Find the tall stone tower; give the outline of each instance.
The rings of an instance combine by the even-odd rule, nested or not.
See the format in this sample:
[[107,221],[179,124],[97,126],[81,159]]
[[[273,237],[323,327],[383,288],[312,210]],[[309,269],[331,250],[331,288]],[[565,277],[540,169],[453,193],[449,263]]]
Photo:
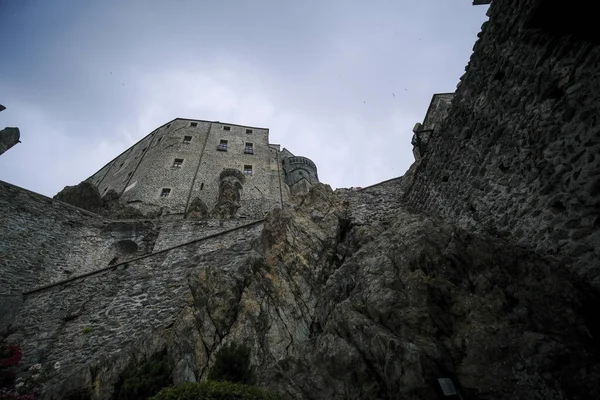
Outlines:
[[155,130],[106,165],[87,180],[98,187],[102,196],[114,190],[123,202],[144,212],[152,212],[184,217],[193,209],[199,209],[215,216],[232,215],[243,218],[260,218],[266,212],[276,207],[280,207],[293,196],[307,191],[310,186],[318,181],[316,165],[308,158],[295,156],[287,150],[280,151],[280,145],[269,143],[269,129],[225,123],[177,118]]

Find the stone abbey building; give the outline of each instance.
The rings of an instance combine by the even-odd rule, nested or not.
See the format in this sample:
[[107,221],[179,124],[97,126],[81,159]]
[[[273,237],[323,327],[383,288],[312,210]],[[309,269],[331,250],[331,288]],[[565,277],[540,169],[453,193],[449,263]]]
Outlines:
[[307,192],[310,185],[319,182],[316,165],[310,159],[296,156],[286,149],[281,150],[280,145],[269,143],[269,129],[252,127],[225,123],[177,118],[158,128],[111,161],[87,180],[98,187],[102,196],[113,190],[120,196],[120,201],[145,213],[157,213],[161,215],[185,215],[192,211],[250,218],[262,217],[265,212],[281,206],[293,195]]
[[[465,72],[455,92],[435,94],[423,122],[415,126],[413,139],[415,162],[403,176],[357,190],[336,190],[319,183],[314,163],[269,143],[266,129],[178,118],[153,132],[80,185],[110,212],[97,212],[56,198],[52,199],[0,181],[0,346],[14,346],[22,357],[15,369],[15,386],[23,394],[34,394],[38,400],[109,400],[120,398],[124,382],[160,360],[168,366],[166,379],[172,384],[205,381],[222,347],[234,343],[248,344],[257,382],[295,400],[366,399],[436,400],[597,399],[600,392],[600,262],[600,35],[591,2],[567,3],[554,0],[493,0]],[[109,201],[136,208],[146,214],[139,218],[108,206]],[[298,203],[293,197],[312,186]]]

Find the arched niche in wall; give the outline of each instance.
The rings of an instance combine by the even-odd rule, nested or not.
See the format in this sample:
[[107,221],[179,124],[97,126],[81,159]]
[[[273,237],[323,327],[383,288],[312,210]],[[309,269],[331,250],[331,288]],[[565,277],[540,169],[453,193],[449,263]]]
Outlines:
[[126,256],[135,254],[139,250],[139,246],[138,245],[135,241],[131,240],[121,240],[117,242],[114,245],[115,250],[118,255]]

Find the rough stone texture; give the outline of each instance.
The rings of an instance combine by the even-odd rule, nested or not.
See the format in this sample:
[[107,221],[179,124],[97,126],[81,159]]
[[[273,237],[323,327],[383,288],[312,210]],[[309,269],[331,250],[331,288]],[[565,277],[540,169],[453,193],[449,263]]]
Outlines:
[[209,215],[208,208],[204,202],[199,198],[194,198],[191,202],[189,207],[187,211],[188,218],[197,219],[206,219]]
[[119,251],[121,241],[134,241],[139,248],[134,254],[121,254],[122,260],[152,251],[157,233],[154,223],[147,221],[112,221],[92,213],[0,181],[0,293],[20,293],[50,283],[59,281],[104,267]]
[[300,195],[308,193],[310,186],[319,182],[316,165],[313,161],[305,157],[295,156],[286,149],[283,150],[281,160],[284,179],[289,188],[292,195]]
[[[151,213],[185,215],[192,199],[200,198],[210,211],[215,207],[219,194],[220,174],[223,169],[230,168],[242,171],[246,165],[252,166],[252,175],[247,175],[240,204],[239,214],[251,218],[262,218],[264,213],[288,200],[289,192],[284,182],[279,159],[279,145],[269,144],[268,129],[205,121],[177,119],[157,129],[120,155],[87,180],[99,188],[102,195],[112,189],[119,193],[123,202],[137,208],[145,214]],[[221,140],[227,140],[227,151],[218,151]],[[162,189],[172,189],[168,197],[160,197]],[[174,166],[175,159],[183,160],[182,165]],[[248,144],[252,144],[252,153],[245,151]]]
[[241,205],[240,203],[245,177],[239,170],[233,169],[224,169],[221,173],[219,178],[220,182],[219,187],[219,193],[217,201],[213,210],[212,214],[221,220],[233,218]]
[[414,171],[415,180],[405,198],[408,204],[427,213],[449,218],[465,228],[500,235],[517,244],[544,254],[559,255],[596,288],[600,289],[600,133],[598,122],[600,111],[600,47],[592,31],[597,24],[585,24],[593,13],[586,5],[573,5],[560,8],[558,14],[548,14],[538,6],[553,7],[557,2],[532,0],[493,1],[490,10],[490,21],[485,23],[466,72],[461,81],[447,118],[431,138],[426,154]]
[[447,116],[452,100],[454,97],[454,93],[439,93],[433,95],[431,102],[429,106],[422,124],[418,122],[413,130],[414,134],[411,142],[414,146],[413,151],[416,160],[420,159],[426,151],[428,142],[436,128],[440,126]]
[[0,294],[0,335],[5,334],[8,327],[12,322],[18,315],[21,309],[21,306],[23,302],[23,298],[21,294]]
[[98,188],[91,183],[85,181],[75,186],[67,186],[53,197],[53,199],[61,201],[86,210],[94,212],[102,208],[103,205],[101,196]]
[[68,204],[114,219],[134,219],[153,218],[158,216],[158,212],[148,212],[144,215],[140,210],[122,203],[119,194],[113,189],[108,190],[104,196],[100,195],[98,188],[88,181],[84,181],[75,186],[67,186],[52,198]]
[[[393,207],[361,191],[334,193],[327,186],[318,184],[294,206],[272,212],[264,224],[238,230],[157,254],[102,273],[25,296],[22,317],[14,321],[6,341],[22,346],[25,355],[19,374],[27,389],[41,391],[40,399],[58,399],[87,386],[94,399],[108,399],[122,371],[165,349],[173,370],[174,383],[204,379],[220,346],[233,341],[250,343],[259,383],[300,399],[438,399],[437,377],[451,377],[465,398],[490,399],[590,399],[600,390],[600,373],[597,340],[600,330],[594,314],[595,297],[591,288],[573,278],[557,260],[541,257],[484,234],[472,235],[446,222]],[[355,197],[370,196],[371,207],[358,211],[348,210]],[[372,190],[395,192],[393,181]],[[353,226],[348,220],[364,221]]]
[[20,137],[20,133],[19,129],[15,127],[14,128],[8,127],[0,131],[0,155],[2,154],[15,145],[19,142]]
[[401,198],[404,188],[404,178],[401,177],[385,181],[359,190],[353,189],[340,189],[335,192],[342,200],[348,202],[348,217],[352,225],[358,225],[371,224],[375,222],[379,222],[388,221],[401,207]]
[[[2,342],[22,346],[25,355],[17,376],[29,390],[39,392],[41,400],[63,398],[75,391],[88,391],[93,399],[109,399],[122,372],[165,350],[176,382],[204,380],[221,345],[235,341],[250,344],[259,382],[297,399],[434,399],[442,397],[436,378],[451,378],[465,399],[574,400],[596,399],[600,390],[600,325],[597,318],[598,292],[593,289],[598,247],[598,134],[597,129],[599,40],[585,24],[556,24],[542,8],[558,2],[499,0],[492,3],[491,14],[447,117],[434,131],[424,156],[401,178],[360,190],[341,190],[336,193],[322,183],[267,216],[267,221],[207,237],[242,220],[228,220],[222,229],[215,221],[164,221],[152,255],[20,296],[3,296],[0,311],[21,307],[22,313],[0,317],[0,326],[7,331]],[[6,186],[0,198],[8,238],[0,244],[52,238],[58,247],[75,242],[71,236],[59,237],[65,227],[48,228],[48,222],[88,218],[84,226],[106,223],[103,218]],[[278,150],[269,145],[270,169],[279,171]],[[33,244],[8,253],[28,257]],[[98,232],[81,230],[79,237],[97,237]],[[262,199],[250,198],[255,216]],[[134,248],[125,238],[119,248]],[[189,237],[206,239],[187,244]],[[577,13],[563,13],[567,20]],[[102,248],[104,242],[89,245]]]
[[252,224],[258,220],[236,219],[225,220],[222,227],[219,221],[214,219],[204,220],[205,221],[189,220],[178,220],[161,222],[159,225],[160,229],[153,251],[156,252],[197,240],[245,225]]
[[[246,263],[247,252],[251,252],[250,241],[258,236],[263,227],[256,225],[163,252],[104,271],[100,273],[26,295],[22,306],[21,317],[16,319],[11,326],[6,342],[19,344],[24,352],[22,377],[26,380],[28,390],[43,391],[41,398],[64,399],[71,391],[76,391],[93,381],[100,398],[109,398],[121,372],[134,361],[151,355],[168,341],[174,343],[178,340],[172,327],[186,308],[193,304],[191,280],[199,278],[203,273],[218,274],[226,279],[229,270],[235,270]],[[230,287],[225,286],[218,290],[229,293]],[[41,364],[39,369],[29,367],[36,364]],[[195,277],[188,276],[194,271]]]

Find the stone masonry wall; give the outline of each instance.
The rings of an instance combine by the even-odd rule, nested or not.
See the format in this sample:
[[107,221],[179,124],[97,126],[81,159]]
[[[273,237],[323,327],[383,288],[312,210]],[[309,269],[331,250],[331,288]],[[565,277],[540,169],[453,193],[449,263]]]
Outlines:
[[465,74],[461,80],[448,117],[431,138],[425,157],[415,169],[415,181],[404,197],[408,204],[418,209],[454,220],[463,227],[491,232],[535,251],[559,256],[600,290],[600,126],[600,54],[599,37],[593,25],[585,23],[594,13],[584,4],[552,9],[558,2],[534,0],[493,1],[489,13],[490,21],[485,23]]
[[[219,187],[219,175],[224,168],[233,168],[243,172],[245,165],[252,166],[252,173],[246,176],[239,214],[249,218],[261,218],[264,211],[268,211],[280,204],[284,195],[278,161],[279,146],[269,144],[268,129],[242,126],[217,122],[177,119],[160,127],[120,155],[87,180],[98,186],[102,195],[112,188],[122,195],[122,201],[145,212],[155,212],[163,210],[163,214],[183,215],[189,203],[199,197],[211,211],[216,203]],[[227,141],[226,151],[218,151],[221,140]],[[167,197],[160,196],[163,189],[171,189]],[[246,153],[244,149],[252,144],[253,153]],[[175,165],[175,159],[184,161],[180,164]]]
[[177,246],[231,229],[249,224],[256,221],[244,219],[235,219],[225,220],[221,228],[219,220],[213,219],[211,220],[179,220],[160,222],[160,231],[154,247],[153,252],[164,250],[172,247]]
[[[225,270],[244,261],[251,250],[250,243],[260,235],[262,224],[254,225],[146,257],[90,276],[28,294],[24,296],[20,317],[14,320],[5,341],[22,347],[24,356],[21,365],[24,370],[19,376],[27,380],[35,374],[43,383],[47,398],[63,398],[65,386],[76,387],[87,379],[91,379],[91,374],[103,369],[108,376],[118,376],[132,361],[130,357],[135,347],[138,353],[141,345],[152,354],[161,343],[151,341],[152,334],[158,331],[156,337],[162,337],[161,330],[170,327],[182,308],[187,305],[190,292],[187,277],[192,271],[197,272],[209,267],[219,266]],[[117,382],[103,382],[109,389]],[[29,368],[38,363],[40,368]]]
[[[118,243],[125,243],[125,248],[132,251],[127,255],[123,254],[123,259],[151,251],[156,234],[153,223],[141,221],[111,221],[86,211],[6,183],[0,181],[0,293],[20,293],[53,282],[62,280],[106,266],[113,257],[124,249]],[[130,250],[127,245],[135,247]]]
[[350,215],[348,216],[351,224],[356,225],[369,225],[378,222],[387,222],[397,213],[401,206],[401,199],[404,189],[402,177],[382,182],[359,190],[347,189],[339,189],[334,192],[344,201],[348,201]]

